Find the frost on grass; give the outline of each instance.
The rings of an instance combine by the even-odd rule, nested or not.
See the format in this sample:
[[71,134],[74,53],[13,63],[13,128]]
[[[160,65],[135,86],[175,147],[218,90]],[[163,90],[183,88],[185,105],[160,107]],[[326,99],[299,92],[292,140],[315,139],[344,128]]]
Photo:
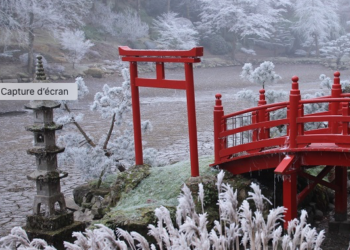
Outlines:
[[[165,206],[170,206],[177,207],[177,197],[180,192],[181,185],[191,176],[190,169],[190,161],[183,161],[174,164],[157,168],[150,168],[150,175],[140,183],[137,187],[121,198],[117,206],[112,210],[130,214],[135,214],[135,210],[141,207],[148,206],[152,207]],[[217,172],[210,169],[209,165],[213,158],[204,157],[199,159],[200,171],[200,176],[211,175],[215,175]],[[148,195],[145,195],[145,190],[147,190]]]
[[[311,249],[319,250],[324,238],[324,231],[318,232],[306,222],[307,212],[303,209],[300,219],[294,219],[288,223],[288,228],[286,234],[282,236],[282,229],[281,225],[286,208],[278,207],[270,210],[266,218],[262,214],[265,201],[269,202],[261,193],[260,189],[257,184],[251,183],[252,192],[248,193],[248,198],[238,207],[237,194],[229,185],[222,183],[224,172],[220,171],[217,183],[219,192],[218,197],[219,212],[220,218],[214,221],[214,227],[208,232],[207,212],[198,213],[195,209],[193,196],[186,185],[181,188],[182,192],[178,198],[176,225],[173,223],[169,210],[163,206],[155,209],[156,223],[148,226],[148,235],[153,237],[156,243],[151,245],[139,232],[129,232],[120,228],[116,229],[117,238],[112,230],[101,224],[97,224],[94,230],[87,229],[84,233],[74,231],[73,236],[77,238],[74,243],[64,243],[66,249],[138,249],[148,250],[153,249],[170,249],[174,250],[193,249],[207,250],[214,249],[236,250],[240,249],[263,250],[271,249],[275,250],[280,249],[284,250]],[[0,239],[0,246],[6,249],[16,246],[20,249],[54,249],[41,240],[34,239],[31,243],[23,230],[15,227],[10,235]],[[248,200],[253,200],[255,209],[253,210]]]

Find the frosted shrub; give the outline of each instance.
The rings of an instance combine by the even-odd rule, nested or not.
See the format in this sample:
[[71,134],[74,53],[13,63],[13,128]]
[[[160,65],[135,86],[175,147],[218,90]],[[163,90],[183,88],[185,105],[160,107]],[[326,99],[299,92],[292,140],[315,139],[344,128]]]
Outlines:
[[244,100],[249,101],[250,105],[253,106],[257,105],[259,98],[259,97],[258,93],[253,92],[251,89],[243,89],[239,91],[238,91],[235,96],[240,100]]
[[31,250],[39,249],[48,250],[55,250],[55,248],[51,246],[49,246],[45,240],[39,239],[34,239],[30,241],[25,231],[20,227],[14,227],[9,235],[2,238],[0,238],[0,245],[1,249],[11,250],[14,249],[22,250],[26,249]]
[[[251,184],[252,192],[248,192],[248,198],[238,207],[237,190],[233,191],[232,186],[223,183],[224,173],[222,170],[218,175],[217,183],[218,193],[219,219],[215,220],[213,228],[208,232],[207,225],[207,214],[204,210],[204,192],[203,185],[199,183],[199,191],[198,196],[202,209],[202,213],[197,213],[194,200],[190,190],[185,184],[178,199],[179,203],[177,207],[176,218],[176,225],[174,225],[168,209],[162,206],[154,210],[157,221],[156,225],[150,224],[148,234],[155,239],[156,245],[148,243],[144,237],[136,232],[128,232],[120,228],[116,229],[117,240],[112,230],[100,224],[94,230],[86,229],[85,233],[76,232],[72,235],[77,238],[73,244],[65,242],[65,247],[70,250],[83,249],[135,249],[149,250],[158,249],[178,250],[189,249],[208,250],[212,249],[239,250],[241,245],[244,249],[256,250],[261,249],[265,250],[270,249],[277,250],[282,248],[283,250],[310,249],[319,250],[325,236],[323,230],[319,233],[306,222],[307,212],[302,210],[300,220],[294,219],[288,223],[288,229],[286,234],[282,236],[282,229],[283,215],[287,210],[283,207],[278,207],[270,210],[266,219],[263,215],[266,202],[272,204],[262,193],[258,185],[254,183]],[[23,245],[23,249],[30,245],[34,245],[33,249],[54,249],[52,248],[43,248],[48,244],[35,245],[36,238],[29,244],[24,231],[16,230],[12,231],[10,235],[0,239],[0,246],[8,248],[14,244]],[[248,200],[252,200],[256,209],[253,211]]]
[[261,62],[260,66],[254,69],[251,63],[247,63],[242,67],[242,71],[240,77],[249,81],[257,84],[262,85],[263,90],[266,84],[274,83],[279,80],[282,79],[281,76],[275,73],[274,68],[275,67],[273,63],[269,61],[266,61],[262,63]]
[[[319,77],[320,81],[321,79],[320,87],[323,88],[327,88],[325,89],[330,90],[332,87],[333,81],[329,76],[328,78],[325,74],[321,74]],[[350,81],[348,80],[341,80],[340,82],[342,90],[343,91],[350,85]]]

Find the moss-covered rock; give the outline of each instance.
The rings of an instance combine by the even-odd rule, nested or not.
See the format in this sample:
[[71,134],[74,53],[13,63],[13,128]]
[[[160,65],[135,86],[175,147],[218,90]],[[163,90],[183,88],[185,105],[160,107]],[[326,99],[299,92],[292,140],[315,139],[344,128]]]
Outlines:
[[[168,166],[153,168],[149,168],[149,175],[140,182],[134,187],[130,186],[130,180],[120,185],[126,192],[120,193],[119,200],[114,207],[111,207],[111,211],[106,214],[98,223],[102,223],[113,229],[117,227],[133,231],[142,232],[142,235],[147,235],[148,229],[148,225],[156,223],[156,219],[154,214],[154,210],[161,206],[168,208],[175,222],[175,211],[178,204],[177,199],[180,193],[182,185],[191,177],[190,168],[190,161],[184,161]],[[212,169],[208,165],[213,161],[209,157],[200,159],[200,176],[212,180],[217,175],[218,171]],[[125,180],[131,179],[131,176],[126,175]]]
[[110,175],[105,178],[101,184],[99,180],[94,180],[86,184],[81,185],[77,187],[73,190],[74,201],[80,206],[84,209],[91,209],[92,214],[94,219],[101,219],[106,213],[110,211],[110,207],[115,205],[121,198],[122,194],[126,194],[136,187],[140,182],[150,174],[150,167],[146,165],[136,166],[130,168],[126,171],[118,174],[119,175]]
[[[113,229],[119,227],[125,230],[141,232],[142,235],[147,235],[149,224],[155,224],[157,221],[153,211],[160,206],[166,207],[170,212],[174,225],[176,225],[175,218],[176,208],[178,204],[178,197],[184,184],[188,186],[192,193],[196,206],[196,212],[202,213],[201,205],[197,198],[199,189],[198,184],[202,183],[204,187],[204,209],[208,216],[208,228],[212,228],[214,220],[218,220],[219,218],[217,202],[218,198],[218,193],[216,183],[219,171],[208,166],[213,160],[207,157],[199,159],[200,167],[200,177],[191,177],[190,170],[190,162],[181,162],[168,166],[156,168],[150,168],[150,174],[138,184],[136,188],[128,189],[127,187],[128,192],[122,192],[120,198],[115,207],[111,207],[111,211],[106,214],[98,223],[102,223]],[[241,175],[234,176],[226,171],[225,177],[223,182],[231,185],[234,190],[237,189],[239,205],[243,199],[245,199],[250,188],[251,180]]]
[[119,174],[118,177],[115,182],[111,185],[109,197],[109,205],[110,207],[114,207],[121,198],[122,194],[126,195],[127,194],[132,190],[144,179],[148,176],[150,175],[150,166],[146,165],[137,165],[139,166],[134,166],[130,168],[126,171]]

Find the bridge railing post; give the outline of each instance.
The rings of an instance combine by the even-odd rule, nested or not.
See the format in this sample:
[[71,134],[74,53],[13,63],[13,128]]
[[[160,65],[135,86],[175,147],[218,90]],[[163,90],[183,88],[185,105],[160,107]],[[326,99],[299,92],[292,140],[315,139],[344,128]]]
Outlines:
[[[257,122],[258,117],[258,113],[257,111],[253,111],[252,113],[251,120],[251,124],[256,124]],[[252,142],[257,141],[258,139],[258,129],[254,129],[252,133]]]
[[[334,73],[334,82],[332,86],[331,93],[331,97],[334,98],[339,98],[341,95],[342,91],[340,83],[340,74],[338,71]],[[333,103],[329,103],[329,110],[331,114],[332,115],[337,115],[340,107],[338,106],[340,105],[339,102],[331,102]],[[337,124],[337,122],[329,122],[329,125],[330,131],[332,134],[336,134],[340,132],[339,130],[338,132],[339,127]]]
[[[342,116],[345,117],[349,116],[349,103],[347,102],[343,102],[342,105]],[[349,122],[344,121],[343,123],[342,121],[342,134],[345,135],[349,135]]]
[[220,137],[220,133],[224,131],[225,131],[226,126],[226,122],[223,120],[224,112],[221,99],[221,94],[217,94],[215,95],[216,99],[213,113],[214,117],[214,151],[215,163],[219,163],[221,161],[220,158],[220,150],[222,150],[226,145],[226,139]]
[[[299,104],[298,113],[298,117],[303,117],[304,115],[304,106],[303,104]],[[298,124],[298,134],[300,135],[304,135],[304,124],[302,123],[303,124]]]
[[[257,121],[258,123],[263,122],[268,120],[267,117],[268,113],[267,115],[266,109],[259,109],[257,116],[258,114]],[[260,128],[258,135],[258,140],[266,139],[269,138],[269,129],[267,129],[263,127],[264,128]],[[262,89],[258,92],[260,93],[259,96],[258,106],[266,105],[265,95],[265,91],[266,90]]]
[[301,98],[300,91],[298,86],[298,82],[299,78],[297,76],[293,76],[295,77],[292,77],[292,88],[290,91],[289,111],[288,116],[289,114],[289,140],[290,142],[289,147],[291,148],[295,148],[297,147],[297,143],[296,139],[298,134],[298,125],[296,121],[298,116],[299,110],[299,102]]

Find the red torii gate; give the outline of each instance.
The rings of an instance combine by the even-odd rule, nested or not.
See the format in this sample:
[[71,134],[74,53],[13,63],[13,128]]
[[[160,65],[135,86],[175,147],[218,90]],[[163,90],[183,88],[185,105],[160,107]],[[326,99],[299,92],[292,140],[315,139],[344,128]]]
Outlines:
[[[135,159],[135,165],[142,165],[143,163],[142,138],[141,127],[139,87],[147,87],[162,88],[186,90],[189,134],[191,169],[191,176],[194,177],[199,176],[198,150],[197,137],[195,98],[193,74],[193,63],[201,62],[199,57],[203,56],[203,47],[196,47],[188,51],[178,50],[139,50],[131,49],[126,46],[119,46],[119,55],[122,56],[122,61],[130,61],[130,77],[132,100],[133,121],[134,131]],[[184,63],[185,76],[185,80],[177,80],[165,79],[164,63]],[[156,62],[156,79],[142,78],[138,78],[137,62]]]

